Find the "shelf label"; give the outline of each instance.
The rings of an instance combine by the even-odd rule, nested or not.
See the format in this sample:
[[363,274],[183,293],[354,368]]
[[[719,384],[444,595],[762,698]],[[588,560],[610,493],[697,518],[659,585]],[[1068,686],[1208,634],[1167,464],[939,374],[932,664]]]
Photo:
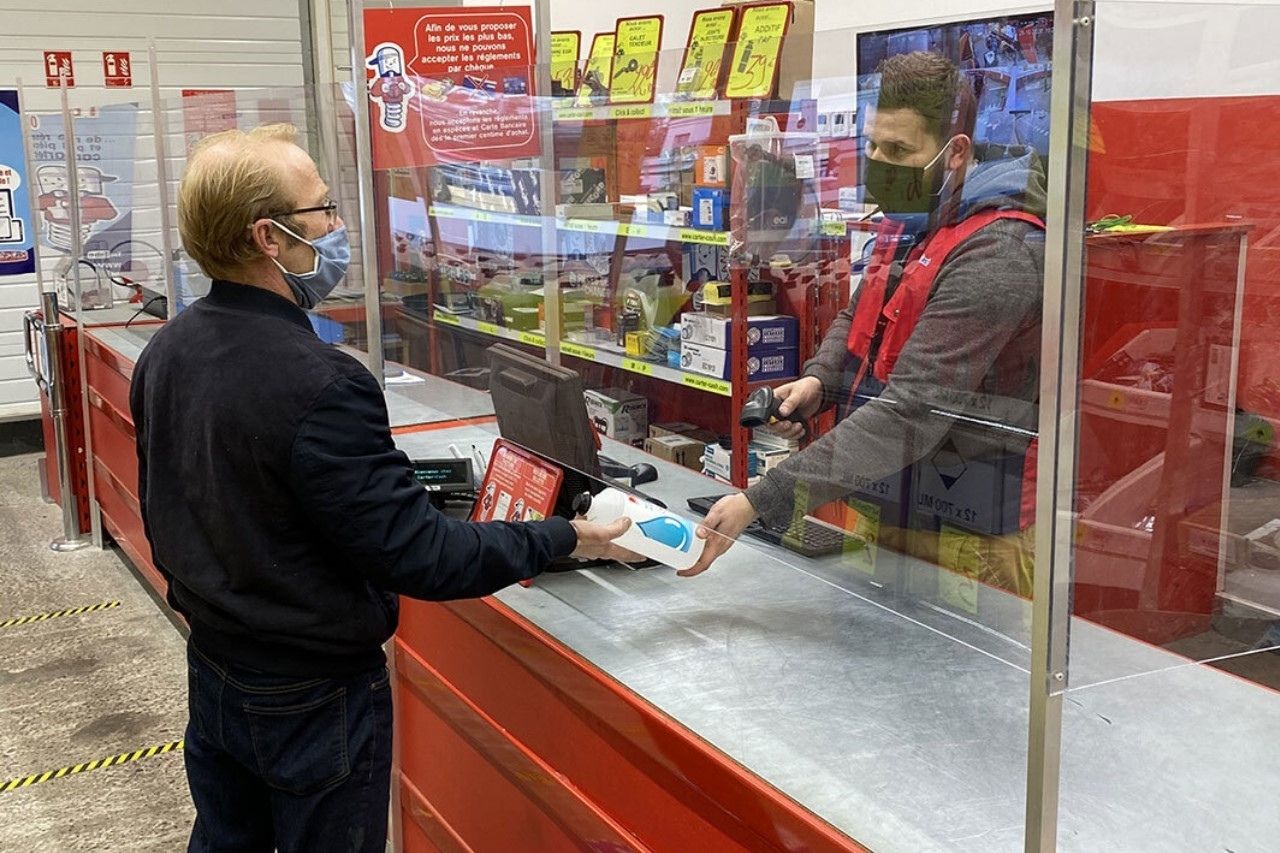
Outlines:
[[608,111],[608,119],[613,120],[648,118],[653,117],[653,106],[647,105],[623,106],[611,107]]
[[623,358],[622,365],[623,369],[638,374],[649,376],[653,376],[654,372],[654,365],[651,363],[631,358]]
[[682,378],[682,384],[688,387],[710,392],[724,396],[731,396],[732,390],[729,382],[710,377],[685,374]]
[[695,229],[682,229],[678,232],[680,241],[688,243],[694,243],[721,246],[728,246],[729,236],[727,232],[706,231]]
[[[604,222],[578,219],[571,219],[562,222],[561,226],[567,230],[589,233],[607,233]],[[607,223],[611,225],[614,223]]]
[[476,330],[484,334],[497,337],[504,337],[502,328],[492,323],[482,321],[478,321],[475,326]]
[[596,361],[596,353],[595,349],[572,342],[568,341],[562,341],[561,346],[561,353],[585,360]]
[[705,117],[717,115],[719,103],[712,101],[704,102],[678,103],[670,103],[666,109],[668,116],[675,118],[694,117]]
[[455,326],[461,326],[461,319],[456,315],[446,312],[437,310],[433,316],[436,321],[442,323]]
[[525,331],[518,334],[518,340],[522,343],[541,348],[545,347],[545,337],[540,334]]
[[555,111],[554,116],[555,120],[568,122],[577,121],[588,121],[596,118],[596,111],[591,108],[571,108],[569,109],[559,109]]

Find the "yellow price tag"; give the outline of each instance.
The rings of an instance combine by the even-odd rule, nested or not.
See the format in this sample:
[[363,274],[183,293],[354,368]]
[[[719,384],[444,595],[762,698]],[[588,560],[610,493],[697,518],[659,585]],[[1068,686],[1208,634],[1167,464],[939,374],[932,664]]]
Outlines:
[[770,5],[750,6],[744,9],[731,64],[725,95],[730,98],[766,98],[772,96],[780,54],[791,13],[789,2]]
[[699,11],[695,14],[683,63],[677,82],[676,93],[698,99],[714,99],[723,68],[724,56],[733,25],[736,10],[730,8]]
[[[631,18],[619,18],[616,23],[616,41],[609,85],[609,100],[611,104],[648,104],[653,102],[664,19],[661,15]],[[652,114],[648,112],[618,114],[615,118],[632,118]]]
[[462,325],[459,317],[451,313],[440,311],[436,311],[433,316],[437,322],[455,326]]
[[476,323],[476,330],[485,334],[497,337],[503,337],[502,328],[494,324],[487,322],[481,321]]
[[596,351],[592,348],[580,345],[572,342],[564,341],[561,345],[561,353],[585,360],[594,361],[596,358]]
[[519,341],[526,344],[537,347],[545,347],[545,336],[530,332],[520,332],[518,336]]
[[613,74],[613,59],[615,47],[615,33],[599,33],[594,37],[576,99],[577,106],[591,106],[593,93],[597,87],[608,91]]
[[725,396],[731,396],[731,386],[728,382],[709,377],[686,374],[682,377],[682,382],[685,386]]
[[654,366],[652,363],[642,361],[631,358],[624,358],[622,365],[624,370],[635,373],[648,376],[652,376],[654,372],[653,370]]
[[566,92],[573,92],[577,81],[577,67],[580,51],[581,34],[577,31],[556,31],[551,33],[551,59],[550,68],[552,80],[560,83],[562,89]]

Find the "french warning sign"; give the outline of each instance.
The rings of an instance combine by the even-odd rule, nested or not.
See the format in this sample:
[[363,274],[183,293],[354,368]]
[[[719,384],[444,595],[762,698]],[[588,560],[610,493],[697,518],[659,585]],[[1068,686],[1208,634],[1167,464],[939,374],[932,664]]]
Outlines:
[[435,9],[373,9],[365,10],[366,70],[371,100],[374,166],[379,169],[532,156],[538,151],[537,122],[533,96],[534,48],[529,7],[466,7]]
[[132,88],[132,69],[130,53],[126,51],[103,51],[103,62],[104,84],[106,88]]
[[71,51],[43,51],[46,84],[47,88],[61,88],[60,79],[65,78],[67,88],[75,87],[75,81]]

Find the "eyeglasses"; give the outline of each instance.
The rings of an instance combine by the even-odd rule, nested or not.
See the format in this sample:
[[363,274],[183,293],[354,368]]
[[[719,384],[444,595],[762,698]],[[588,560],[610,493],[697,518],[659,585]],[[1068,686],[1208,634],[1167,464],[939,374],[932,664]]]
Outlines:
[[321,205],[284,211],[272,214],[268,218],[273,218],[283,216],[297,215],[314,212],[325,212],[328,223],[333,223],[336,219],[338,206],[336,202],[330,200]]

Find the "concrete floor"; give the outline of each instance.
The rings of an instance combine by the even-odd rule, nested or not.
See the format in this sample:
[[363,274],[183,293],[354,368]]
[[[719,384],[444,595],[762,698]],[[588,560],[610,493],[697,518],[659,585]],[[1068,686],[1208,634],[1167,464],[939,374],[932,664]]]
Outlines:
[[[0,620],[119,600],[120,607],[0,629],[0,788],[9,780],[182,739],[186,721],[186,674],[184,640],[116,554],[91,548],[70,554],[55,554],[47,546],[60,532],[61,512],[40,500],[35,454],[0,458]],[[170,851],[184,849],[194,813],[188,797],[181,752],[171,752],[124,765],[71,775],[0,794],[0,851]]]

